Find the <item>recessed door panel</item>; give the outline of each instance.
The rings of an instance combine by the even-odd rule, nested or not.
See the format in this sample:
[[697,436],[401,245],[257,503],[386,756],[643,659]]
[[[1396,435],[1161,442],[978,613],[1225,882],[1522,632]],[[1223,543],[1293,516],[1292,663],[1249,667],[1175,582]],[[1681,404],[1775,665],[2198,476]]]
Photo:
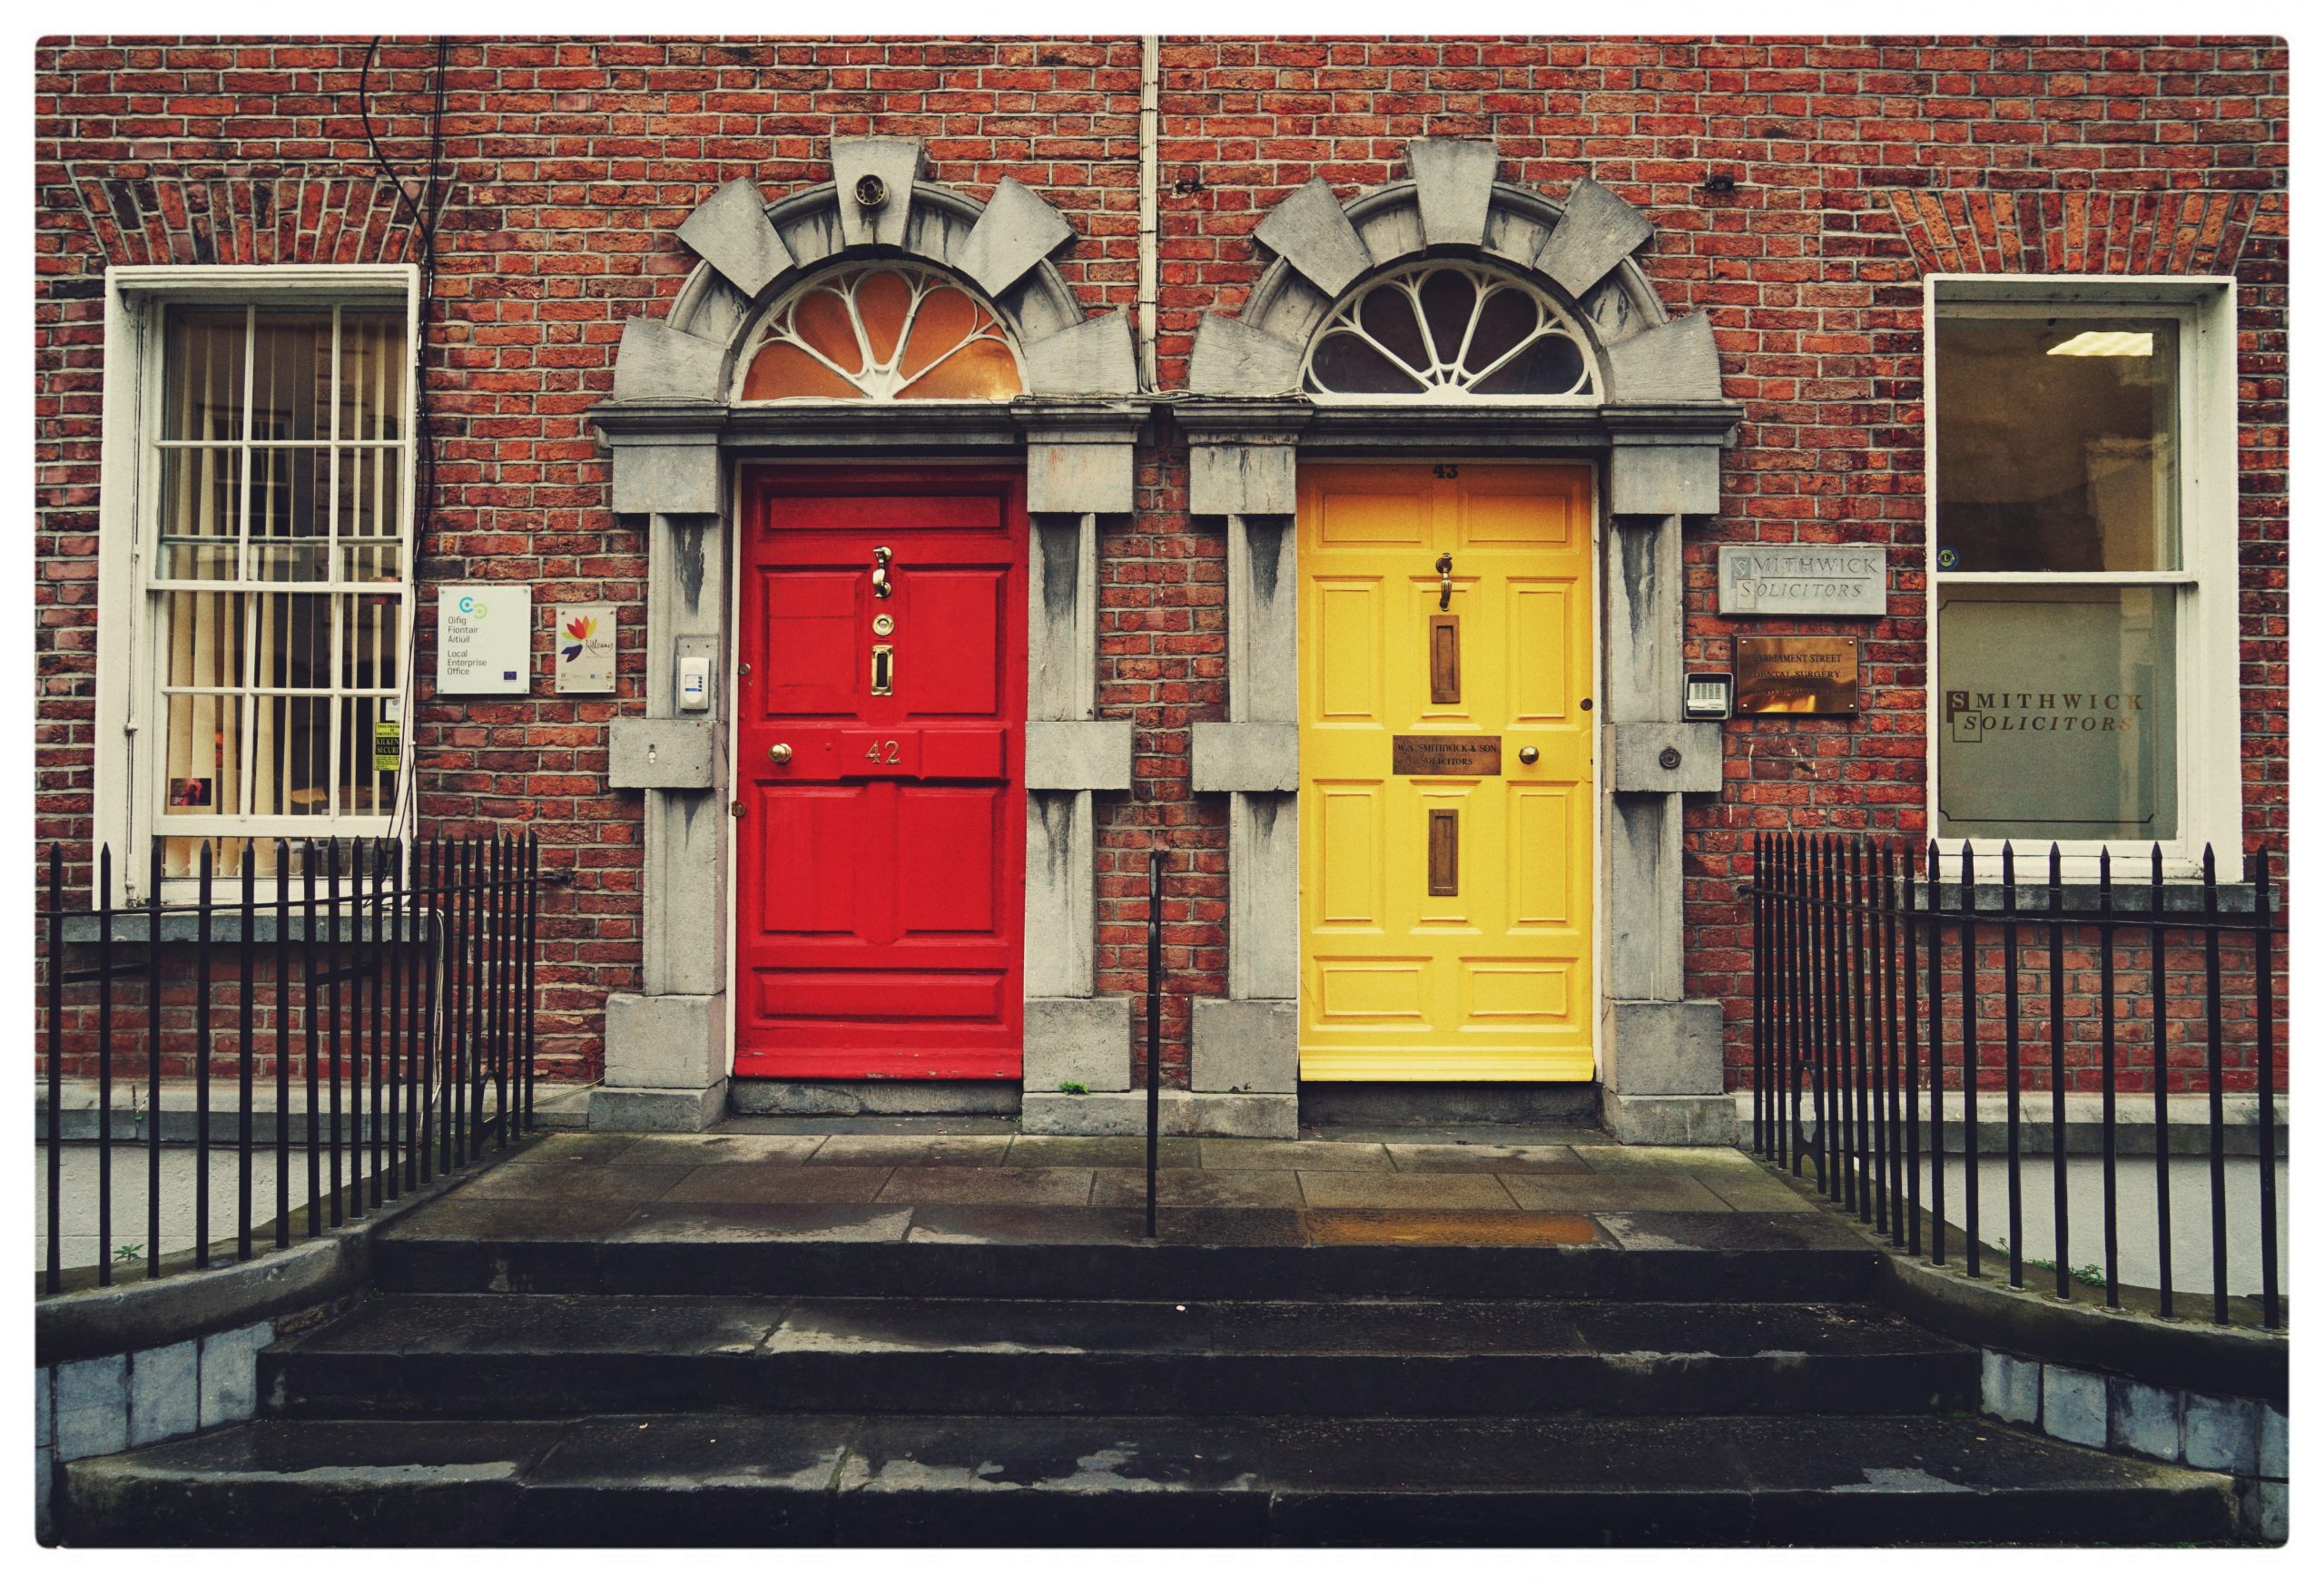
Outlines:
[[1584,467],[1325,466],[1302,467],[1299,530],[1302,985],[1301,1074],[1316,1079],[1586,1079],[1594,1075],[1591,954],[1593,715],[1584,705],[1592,674],[1591,479]]
[[735,1071],[743,1077],[1000,1078],[1021,1074],[1024,838],[1025,524],[1019,484],[995,477],[923,471],[856,476],[772,471],[750,476],[746,488],[737,659]]

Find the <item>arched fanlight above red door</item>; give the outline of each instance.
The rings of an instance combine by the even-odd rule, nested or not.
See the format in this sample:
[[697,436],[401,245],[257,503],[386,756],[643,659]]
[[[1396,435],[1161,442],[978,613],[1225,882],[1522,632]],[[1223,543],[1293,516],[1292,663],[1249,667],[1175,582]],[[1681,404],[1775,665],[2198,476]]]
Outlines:
[[790,294],[769,314],[749,361],[741,395],[745,401],[1007,400],[1026,389],[1020,360],[1007,330],[992,309],[944,272],[909,262],[852,264],[819,275]]

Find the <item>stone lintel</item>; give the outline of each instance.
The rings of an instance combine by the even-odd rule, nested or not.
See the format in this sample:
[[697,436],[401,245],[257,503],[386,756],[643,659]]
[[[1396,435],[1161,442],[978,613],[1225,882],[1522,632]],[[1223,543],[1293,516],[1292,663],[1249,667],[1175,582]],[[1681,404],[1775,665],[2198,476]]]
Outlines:
[[793,259],[766,215],[763,198],[753,181],[739,177],[714,192],[678,228],[678,237],[747,298],[755,298],[773,280],[793,267]]
[[1206,395],[1259,397],[1293,394],[1297,389],[1305,349],[1226,315],[1206,311],[1199,323],[1190,358],[1188,385],[1191,391]]
[[1089,319],[1029,343],[1023,349],[1029,389],[1042,394],[1131,395],[1138,390],[1136,351],[1128,313],[1118,310]]
[[1295,723],[1259,722],[1203,722],[1192,725],[1192,790],[1196,792],[1296,792],[1298,785],[1298,728]]
[[951,263],[991,297],[996,299],[1075,233],[1064,216],[1034,192],[1013,179],[1003,177]]
[[1295,1094],[1298,1072],[1298,1005],[1295,999],[1246,1000],[1196,998],[1191,1003],[1191,1088],[1196,1092]]
[[[1722,787],[1721,730],[1716,722],[1609,722],[1601,728],[1611,739],[1615,792],[1718,792]],[[1673,754],[1676,762],[1665,762]]]
[[1427,247],[1459,246],[1475,247],[1483,244],[1500,154],[1492,143],[1441,138],[1420,138],[1406,143],[1407,163],[1414,182],[1424,243]]
[[1714,999],[1666,1001],[1608,1000],[1600,1012],[1600,1065],[1602,1080],[1610,1091],[1630,1096],[1724,1096],[1721,1004]]
[[1060,1085],[1074,1082],[1093,1092],[1120,1092],[1129,1087],[1131,1061],[1131,998],[1124,996],[1077,998],[1029,998],[1025,1003],[1023,1083],[1027,1095],[1061,1093]]
[[1328,182],[1318,176],[1281,202],[1263,220],[1254,232],[1256,240],[1276,253],[1328,297],[1335,298],[1373,265],[1368,251],[1342,208]]
[[[922,164],[922,143],[913,138],[862,137],[833,139],[832,157],[842,245],[851,247],[870,244],[901,248],[908,235],[914,185]],[[885,202],[876,210],[866,210],[857,202],[856,186],[864,175],[877,175],[886,187]]]
[[1586,177],[1580,181],[1567,198],[1562,215],[1535,261],[1536,267],[1558,283],[1572,299],[1579,300],[1653,235],[1653,226],[1645,215],[1607,189]]
[[657,718],[619,717],[609,723],[607,785],[619,789],[706,789],[719,784],[719,760],[723,748],[722,723],[706,714]]
[[1189,450],[1189,511],[1195,515],[1293,515],[1296,508],[1296,452],[1286,438],[1262,443],[1190,444]]
[[1131,784],[1132,723],[1127,720],[1034,721],[1026,723],[1026,787],[1037,791],[1127,791]]
[[720,402],[724,401],[724,346],[679,330],[660,318],[633,317],[624,321],[615,367],[612,398],[616,401],[668,399]]

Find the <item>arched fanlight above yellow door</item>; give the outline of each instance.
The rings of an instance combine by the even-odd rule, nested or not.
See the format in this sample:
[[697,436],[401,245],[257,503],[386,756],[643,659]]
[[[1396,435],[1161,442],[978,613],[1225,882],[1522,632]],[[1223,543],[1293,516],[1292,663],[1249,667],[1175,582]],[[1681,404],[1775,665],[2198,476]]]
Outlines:
[[775,401],[1007,400],[1026,389],[1018,352],[996,312],[954,280],[932,269],[906,262],[847,265],[819,276],[796,290],[769,314],[747,368],[741,396],[745,402]]

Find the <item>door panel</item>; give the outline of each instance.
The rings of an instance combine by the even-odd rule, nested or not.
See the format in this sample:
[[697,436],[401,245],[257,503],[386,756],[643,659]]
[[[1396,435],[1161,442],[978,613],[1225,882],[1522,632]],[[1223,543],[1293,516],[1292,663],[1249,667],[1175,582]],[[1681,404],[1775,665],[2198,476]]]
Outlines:
[[[1024,820],[1025,520],[1018,485],[1000,477],[926,471],[852,477],[766,472],[748,479],[738,649],[736,1073],[747,1077],[1013,1078],[1021,1073]],[[875,549],[889,550],[888,598],[874,594]],[[875,649],[885,648],[887,692],[875,687]]]
[[[1592,678],[1591,479],[1586,467],[1478,466],[1444,478],[1415,467],[1326,466],[1301,469],[1299,542],[1302,967],[1301,1073],[1309,1079],[1585,1079],[1593,1076],[1592,839],[1593,716],[1583,706]],[[1433,735],[1499,740],[1502,770],[1400,774],[1392,767],[1395,737]],[[1451,555],[1449,607],[1437,558]]]

